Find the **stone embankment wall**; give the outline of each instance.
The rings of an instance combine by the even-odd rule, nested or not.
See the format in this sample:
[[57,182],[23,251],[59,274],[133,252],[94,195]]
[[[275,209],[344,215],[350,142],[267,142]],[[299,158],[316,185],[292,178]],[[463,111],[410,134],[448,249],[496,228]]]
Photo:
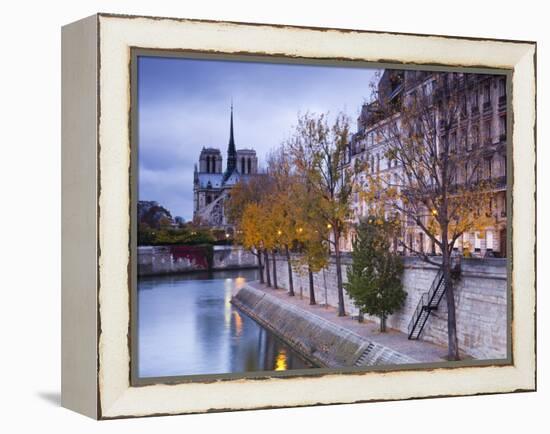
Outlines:
[[292,348],[317,366],[335,368],[342,367],[384,365],[415,363],[414,359],[382,345],[370,341],[325,319],[246,284],[232,299],[232,303],[263,326],[278,336]]
[[[477,359],[501,359],[507,356],[507,276],[506,259],[463,259],[461,280],[455,285],[455,295],[458,339],[460,351]],[[416,258],[406,257],[403,278],[404,289],[408,295],[404,307],[387,319],[387,326],[407,333],[409,322],[423,293],[428,291],[437,272],[436,268]],[[314,274],[314,283],[316,302],[322,304],[327,303],[332,306],[337,306],[336,266],[333,259],[327,270]],[[433,311],[421,335],[421,339],[441,345],[447,346],[447,317],[446,300],[444,296],[437,311]],[[294,288],[296,294],[309,298],[309,282],[307,273],[305,269],[293,272]],[[282,256],[277,258],[278,287],[288,288],[288,269],[286,259]],[[358,310],[345,293],[345,308],[347,314],[358,315]],[[350,256],[343,256],[343,278],[346,282],[346,268],[351,262]]]
[[[241,247],[227,246],[215,246],[210,254],[207,248],[200,246],[138,246],[138,275],[142,276],[166,274],[181,273],[196,271],[219,270],[250,268],[257,266],[257,260],[255,255]],[[212,258],[208,257],[212,254]]]

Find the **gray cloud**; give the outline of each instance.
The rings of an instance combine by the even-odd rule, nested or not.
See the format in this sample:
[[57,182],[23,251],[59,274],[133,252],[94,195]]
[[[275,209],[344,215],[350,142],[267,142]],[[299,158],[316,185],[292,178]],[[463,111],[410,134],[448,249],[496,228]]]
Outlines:
[[320,67],[242,62],[202,61],[181,59],[141,58],[139,74],[139,197],[143,200],[156,200],[168,208],[175,215],[180,215],[187,219],[192,218],[192,195],[193,167],[203,146],[219,147],[225,159],[229,130],[229,107],[232,99],[234,103],[235,136],[237,148],[255,148],[262,164],[268,152],[287,138],[300,112],[345,112],[355,121],[362,103],[369,93],[368,84],[374,77],[374,69]]

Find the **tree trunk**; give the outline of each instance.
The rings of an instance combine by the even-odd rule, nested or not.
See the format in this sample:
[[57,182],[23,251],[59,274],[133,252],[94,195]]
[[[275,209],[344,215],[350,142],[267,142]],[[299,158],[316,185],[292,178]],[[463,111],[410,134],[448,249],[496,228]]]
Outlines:
[[342,277],[341,261],[339,243],[340,234],[336,228],[333,232],[334,236],[335,252],[335,257],[336,269],[337,281],[338,303],[338,316],[340,317],[346,315],[344,304],[343,284]]
[[285,247],[286,251],[286,255],[288,268],[288,277],[289,289],[289,293],[290,297],[295,295],[294,291],[292,270],[290,254],[289,249],[287,244]]
[[451,265],[447,234],[447,228],[442,228],[442,243],[443,247],[442,256],[443,277],[444,281],[447,304],[448,318],[447,324],[448,330],[448,358],[450,361],[459,360],[459,352],[456,325],[456,313],[454,293],[451,277]]
[[264,252],[264,257],[266,276],[267,286],[270,287],[271,287],[271,281],[269,263],[269,257],[267,249],[265,249]]
[[262,252],[259,248],[257,251],[258,263],[258,267],[260,282],[262,284],[264,284],[263,263],[262,265]]
[[358,315],[358,321],[359,323],[363,323],[364,321],[364,316],[363,312],[360,311]]
[[272,259],[273,265],[272,263],[273,269],[273,287],[276,289],[278,289],[277,276],[276,261],[276,257],[275,250],[272,250]]
[[310,266],[308,266],[309,284],[309,300],[310,298],[309,304],[311,305],[315,305],[316,303],[314,287],[314,282],[313,273]]
[[380,315],[380,332],[386,332],[386,315]]

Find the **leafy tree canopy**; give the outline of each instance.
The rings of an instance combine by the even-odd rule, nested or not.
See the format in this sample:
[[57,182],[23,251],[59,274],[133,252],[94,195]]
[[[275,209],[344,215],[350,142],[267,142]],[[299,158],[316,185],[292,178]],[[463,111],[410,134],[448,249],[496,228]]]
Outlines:
[[357,236],[353,243],[352,264],[348,268],[348,282],[344,285],[346,290],[361,312],[380,317],[381,321],[381,331],[385,331],[385,318],[403,306],[407,293],[402,289],[401,277],[403,270],[402,258],[390,250],[391,240],[396,230],[396,223],[377,216],[368,218],[359,224],[357,231]]

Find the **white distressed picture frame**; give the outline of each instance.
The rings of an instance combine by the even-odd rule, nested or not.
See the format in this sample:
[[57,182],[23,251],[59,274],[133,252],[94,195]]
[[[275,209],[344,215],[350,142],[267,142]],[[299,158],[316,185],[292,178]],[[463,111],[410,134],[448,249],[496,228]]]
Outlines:
[[[527,391],[536,389],[535,301],[535,259],[536,225],[535,207],[536,45],[532,42],[506,41],[248,24],[99,14],[63,27],[63,60],[62,139],[63,143],[62,342],[62,405],[97,419],[356,402]],[[131,163],[130,142],[130,64],[132,47],[162,50],[297,57],[307,59],[337,60],[512,69],[513,150],[511,287],[512,291],[512,364],[500,366],[449,367],[429,370],[396,370],[263,379],[240,378],[215,381],[132,386],[130,380],[130,238]]]

